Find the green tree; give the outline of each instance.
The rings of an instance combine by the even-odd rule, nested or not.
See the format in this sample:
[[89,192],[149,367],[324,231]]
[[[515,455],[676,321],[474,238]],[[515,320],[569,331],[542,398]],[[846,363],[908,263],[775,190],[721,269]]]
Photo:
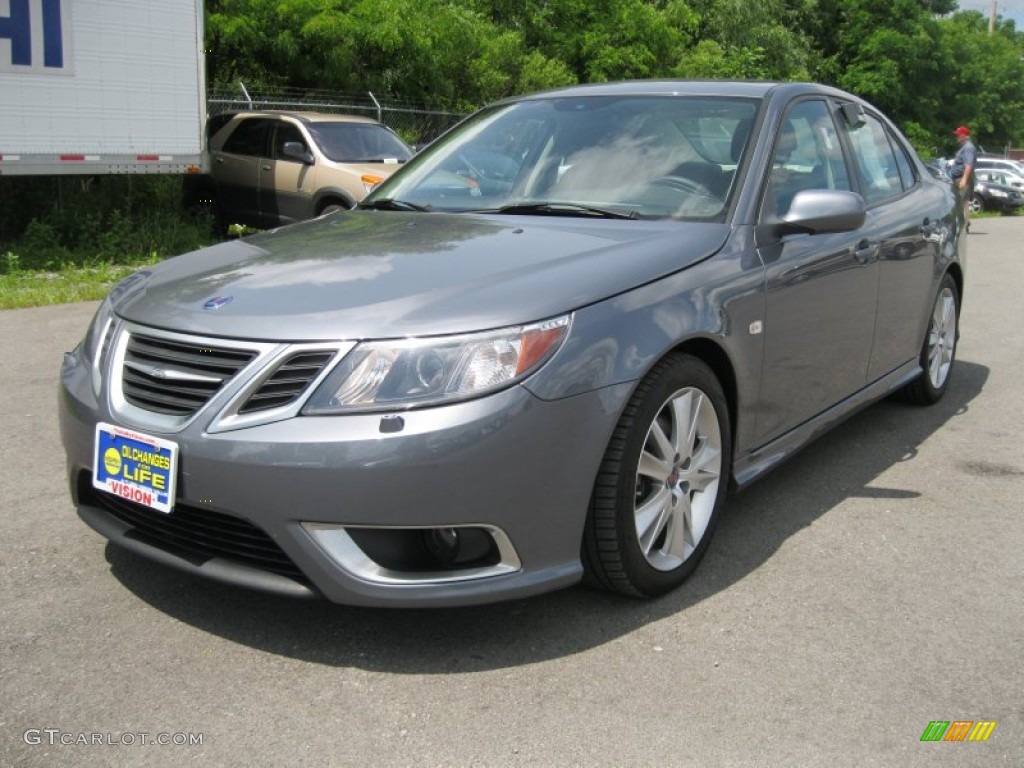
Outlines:
[[897,120],[923,121],[937,110],[942,99],[941,70],[939,63],[939,27],[932,14],[920,0],[847,0],[842,4],[839,28],[837,59],[840,69],[837,80],[839,86],[867,99]]
[[836,85],[872,101],[915,137],[915,144],[945,151],[950,124],[970,123],[986,145],[1024,144],[1024,36],[1004,20],[989,37],[986,18],[978,12],[958,12],[955,0],[652,0],[207,0],[208,77],[214,85],[242,79],[247,83],[374,94],[466,111],[499,97],[575,83],[658,77],[706,77],[818,81]]
[[802,6],[793,7],[782,0],[767,0],[753,4],[745,0],[694,0],[692,5],[700,20],[695,35],[698,44],[686,53],[674,72],[682,77],[713,77],[782,80],[807,80],[816,62],[812,41],[803,30]]
[[208,75],[213,83],[228,83],[240,79],[257,84],[286,85],[297,88],[368,91],[455,108],[468,108],[524,88],[542,88],[574,82],[574,75],[563,65],[527,48],[521,32],[498,27],[470,4],[430,0],[219,0],[208,7],[207,34],[209,51]]
[[477,0],[473,4],[486,14],[495,24],[521,32],[527,48],[565,65],[579,82],[591,82],[668,76],[692,42],[698,18],[688,4],[682,0],[664,0],[660,2],[645,0]]
[[987,149],[1000,151],[1007,145],[1024,146],[1024,35],[1017,33],[1012,22],[1000,24],[994,35],[989,35],[987,18],[977,12],[956,13],[951,19],[941,22],[942,36],[941,59],[948,64],[943,102],[931,127],[941,143],[951,150],[956,146],[949,134],[952,125],[967,124],[974,130],[975,141]]

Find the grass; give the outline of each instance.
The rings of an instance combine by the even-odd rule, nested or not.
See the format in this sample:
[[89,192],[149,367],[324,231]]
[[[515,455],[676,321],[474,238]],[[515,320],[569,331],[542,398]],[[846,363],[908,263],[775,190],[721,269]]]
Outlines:
[[101,263],[90,266],[79,266],[68,264],[57,270],[10,269],[0,275],[0,309],[22,308],[102,299],[117,282],[143,266],[154,263],[160,260],[155,256],[130,264],[117,264]]
[[[66,251],[59,257],[68,259],[55,268],[35,268],[22,266],[22,259],[13,252],[0,253],[0,310],[31,307],[103,299],[116,283],[139,269],[163,260],[154,250],[147,256],[121,258],[118,263],[87,256],[77,258]],[[228,237],[235,238],[260,231],[239,225],[231,225]],[[39,258],[29,258],[30,263],[39,262]],[[210,239],[206,244],[212,244],[216,240]]]
[[208,214],[190,204],[194,195],[187,191],[183,175],[119,175],[104,176],[0,177],[0,310],[91,300],[103,298],[118,281],[140,268],[174,255],[204,247],[218,241]]

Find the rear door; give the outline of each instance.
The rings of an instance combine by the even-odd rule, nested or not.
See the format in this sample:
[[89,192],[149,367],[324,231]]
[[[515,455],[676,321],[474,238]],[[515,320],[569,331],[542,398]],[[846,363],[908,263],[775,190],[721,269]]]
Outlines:
[[877,117],[865,113],[862,124],[845,126],[859,188],[868,208],[868,225],[879,245],[879,293],[873,345],[867,372],[868,382],[873,381],[918,358],[936,286],[936,278],[941,246],[950,235],[950,223],[942,220],[948,203],[942,188],[921,178],[903,142]]

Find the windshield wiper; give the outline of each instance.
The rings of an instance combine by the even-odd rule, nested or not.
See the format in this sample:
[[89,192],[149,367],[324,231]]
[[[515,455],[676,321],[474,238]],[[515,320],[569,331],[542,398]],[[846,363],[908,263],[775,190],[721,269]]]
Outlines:
[[368,203],[364,202],[359,204],[359,209],[380,210],[388,210],[411,211],[428,212],[432,210],[432,206],[424,206],[409,202],[392,198],[382,198]]
[[638,219],[638,211],[632,210],[626,212],[595,206],[564,202],[541,201],[543,202],[517,203],[509,204],[493,209],[487,209],[474,212],[486,212],[506,214],[538,214],[588,216],[621,219]]

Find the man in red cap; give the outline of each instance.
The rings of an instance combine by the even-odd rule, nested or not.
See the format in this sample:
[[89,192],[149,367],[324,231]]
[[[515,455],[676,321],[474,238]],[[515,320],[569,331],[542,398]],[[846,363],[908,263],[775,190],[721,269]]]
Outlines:
[[973,196],[974,182],[974,175],[973,171],[977,161],[977,151],[970,139],[970,130],[962,125],[953,131],[960,146],[954,159],[951,169],[954,187],[958,192],[965,204],[965,219],[968,232],[970,225],[969,217],[970,211],[970,202]]

